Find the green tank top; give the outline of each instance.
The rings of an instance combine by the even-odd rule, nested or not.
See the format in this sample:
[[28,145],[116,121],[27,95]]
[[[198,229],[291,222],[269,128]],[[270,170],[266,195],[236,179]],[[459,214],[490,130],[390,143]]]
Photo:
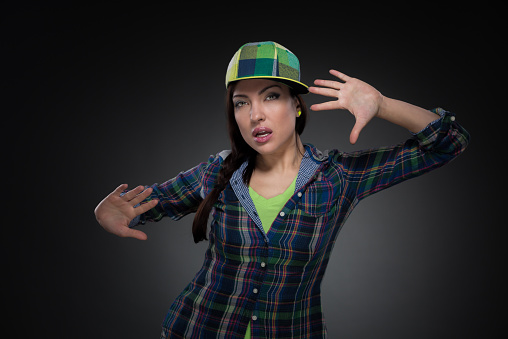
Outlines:
[[295,178],[285,192],[279,195],[269,199],[262,197],[249,186],[249,193],[252,200],[256,208],[258,214],[260,218],[265,233],[267,233],[276,218],[278,214],[285,204],[291,197],[294,193],[296,180],[296,176]]
[[[277,216],[280,211],[291,197],[294,193],[295,189],[296,177],[291,184],[284,193],[269,199],[262,197],[249,186],[249,193],[252,200],[256,208],[258,214],[260,218],[265,233],[269,233],[268,232]],[[250,322],[249,322],[245,337],[245,339],[251,339],[251,326]]]

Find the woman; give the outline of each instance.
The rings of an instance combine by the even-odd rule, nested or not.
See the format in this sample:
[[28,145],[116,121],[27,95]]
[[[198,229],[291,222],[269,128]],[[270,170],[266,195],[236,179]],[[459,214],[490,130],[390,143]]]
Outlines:
[[[249,43],[241,47],[230,62],[226,77],[227,121],[232,151],[224,151],[161,185],[141,186],[126,192],[127,185],[121,185],[98,205],[95,212],[98,221],[106,230],[120,236],[146,240],[146,234],[131,227],[168,216],[175,220],[196,211],[192,230],[196,243],[207,238],[207,225],[210,224],[209,245],[202,268],[172,305],[163,324],[162,337],[181,338],[285,338],[321,338],[326,336],[326,329],[321,310],[320,285],[338,232],[357,203],[371,194],[444,165],[463,151],[469,140],[469,134],[456,123],[454,115],[441,109],[430,111],[399,101],[385,97],[372,86],[334,70],[329,72],[341,81],[314,80],[317,87],[308,87],[300,82],[299,62],[296,56],[282,46],[273,42]],[[376,116],[408,129],[415,135],[401,145],[351,153],[334,150],[323,153],[310,144],[303,144],[300,138],[308,112],[301,95],[308,92],[336,99],[311,106],[312,110],[348,109],[355,117],[356,122],[350,135],[350,142],[355,144],[362,129]]]

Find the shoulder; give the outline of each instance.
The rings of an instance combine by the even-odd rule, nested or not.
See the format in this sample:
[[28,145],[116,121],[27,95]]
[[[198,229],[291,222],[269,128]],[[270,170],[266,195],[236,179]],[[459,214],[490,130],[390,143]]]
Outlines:
[[203,181],[211,180],[213,181],[218,174],[222,167],[224,161],[228,156],[232,152],[228,150],[224,150],[213,155],[210,155],[206,161],[202,161],[197,165],[192,168],[180,173],[183,176],[187,178],[194,178]]
[[218,153],[217,153],[216,157],[220,158],[222,161],[226,159],[231,153],[233,151],[229,150],[224,150],[222,151]]
[[[341,158],[343,154],[342,152],[336,149],[321,151],[311,144],[305,144],[306,152],[306,158],[305,162],[309,168],[314,168],[314,169],[320,177],[324,175],[328,180],[333,181],[340,181],[342,178],[342,171]],[[313,163],[312,165],[309,163]]]
[[214,155],[210,155],[207,162],[202,162],[200,165],[206,168],[211,166],[211,168],[216,167],[220,168],[225,159],[231,154],[231,150],[222,150]]
[[204,166],[204,170],[209,176],[213,176],[213,177],[217,176],[221,169],[222,169],[224,162],[228,157],[231,153],[231,150],[222,150],[214,155],[210,155],[210,156],[207,163],[202,163]]
[[326,164],[333,165],[334,162],[344,154],[344,153],[336,149],[328,150],[321,151],[311,144],[307,143],[305,145],[306,150],[306,155],[310,157],[314,162],[321,164]]

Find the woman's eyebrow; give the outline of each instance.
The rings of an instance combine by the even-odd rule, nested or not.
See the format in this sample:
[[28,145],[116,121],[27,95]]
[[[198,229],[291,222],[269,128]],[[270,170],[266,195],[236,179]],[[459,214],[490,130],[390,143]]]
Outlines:
[[276,84],[272,84],[274,85],[267,86],[267,87],[263,89],[258,92],[258,95],[260,95],[267,90],[273,87],[280,87],[278,88],[282,89],[281,86],[280,86]]
[[[274,85],[270,85],[264,88],[258,92],[258,95],[260,95],[269,89],[273,87],[279,87],[281,90],[282,88],[281,86],[277,84],[272,84]],[[238,97],[243,97],[248,98],[248,96],[244,94],[235,94],[234,93],[233,98]]]
[[235,94],[234,93],[233,98],[238,97],[243,97],[248,98],[248,96],[243,94]]

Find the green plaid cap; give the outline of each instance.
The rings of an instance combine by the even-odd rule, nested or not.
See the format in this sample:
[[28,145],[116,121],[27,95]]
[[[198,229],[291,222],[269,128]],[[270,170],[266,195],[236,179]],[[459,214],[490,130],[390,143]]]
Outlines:
[[304,94],[308,93],[308,86],[300,82],[300,68],[298,58],[290,51],[278,43],[268,41],[266,42],[258,42],[248,43],[242,46],[234,55],[229,64],[226,75],[226,88],[232,82],[245,79],[261,78],[265,78],[284,83],[293,89],[297,94]]

